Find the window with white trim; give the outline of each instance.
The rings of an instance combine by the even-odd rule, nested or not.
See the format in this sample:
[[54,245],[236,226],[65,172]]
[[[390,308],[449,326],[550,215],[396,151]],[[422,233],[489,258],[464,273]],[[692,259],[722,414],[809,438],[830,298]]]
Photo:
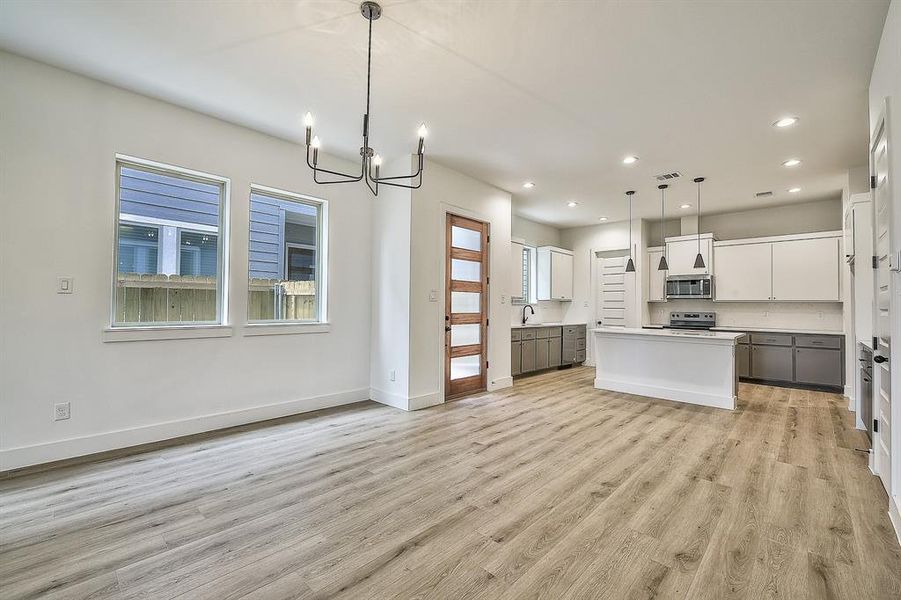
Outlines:
[[250,208],[248,306],[248,321],[252,323],[326,323],[327,225],[327,203],[322,200],[257,185],[251,187]]
[[512,298],[513,305],[523,305],[537,302],[536,274],[536,259],[537,251],[535,247],[528,246],[524,246],[522,250],[521,261],[518,267],[521,273],[522,288],[521,296]]
[[224,311],[223,239],[220,233],[225,217],[225,200],[227,180],[171,166],[131,159],[118,159],[117,164],[117,196],[114,288],[111,326],[144,327],[195,324],[222,324]]

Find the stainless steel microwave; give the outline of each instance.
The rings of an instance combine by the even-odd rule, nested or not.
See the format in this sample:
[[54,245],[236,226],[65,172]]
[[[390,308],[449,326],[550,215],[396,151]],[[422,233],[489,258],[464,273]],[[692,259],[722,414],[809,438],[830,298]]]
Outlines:
[[713,299],[713,279],[712,275],[702,274],[693,274],[691,275],[675,275],[667,276],[666,281],[666,299]]

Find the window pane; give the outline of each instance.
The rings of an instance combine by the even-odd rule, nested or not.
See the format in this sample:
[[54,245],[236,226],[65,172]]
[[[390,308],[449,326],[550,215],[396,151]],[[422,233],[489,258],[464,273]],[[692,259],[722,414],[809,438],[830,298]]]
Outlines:
[[158,272],[159,241],[159,229],[155,227],[142,226],[132,224],[120,223],[118,233],[118,273],[147,274],[154,274]]
[[253,321],[317,321],[323,319],[320,315],[321,291],[319,287],[322,256],[319,248],[320,238],[321,206],[274,194],[265,194],[253,191],[250,200],[250,236],[248,320]]
[[205,234],[186,231],[182,231],[180,237],[180,253],[179,274],[183,275],[216,277],[217,268],[217,254],[218,236],[214,234]]
[[481,232],[456,226],[452,226],[452,246],[458,248],[479,251],[481,250]]
[[481,280],[481,262],[457,259],[451,259],[452,279],[460,281],[470,281],[477,282]]
[[478,344],[480,339],[480,324],[459,324],[451,326],[451,346],[460,346]]
[[480,355],[471,355],[473,356],[456,357],[451,359],[450,364],[450,379],[455,380],[478,375],[480,374],[480,365],[481,359]]
[[480,293],[476,292],[457,292],[451,292],[451,313],[476,313],[480,312]]
[[138,325],[184,323],[217,323],[221,298],[218,271],[221,239],[218,235],[223,188],[219,182],[181,175],[177,170],[159,171],[119,163],[119,212],[116,230],[117,273],[113,325]]

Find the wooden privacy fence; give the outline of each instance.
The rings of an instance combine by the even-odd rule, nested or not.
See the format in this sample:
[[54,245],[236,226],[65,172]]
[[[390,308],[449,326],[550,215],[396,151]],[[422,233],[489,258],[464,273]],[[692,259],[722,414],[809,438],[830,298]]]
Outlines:
[[[129,274],[118,274],[116,290],[116,323],[167,323],[216,322],[216,277],[154,274]],[[315,320],[316,314],[315,281],[290,281],[254,278],[249,280],[248,319],[252,321],[277,319],[296,320]]]

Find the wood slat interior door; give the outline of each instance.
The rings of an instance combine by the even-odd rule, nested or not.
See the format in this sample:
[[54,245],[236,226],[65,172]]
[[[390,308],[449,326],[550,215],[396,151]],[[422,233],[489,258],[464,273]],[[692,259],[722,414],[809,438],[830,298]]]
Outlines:
[[447,213],[446,222],[445,357],[445,398],[449,399],[484,390],[487,386],[487,355],[488,259],[489,227],[487,223]]

